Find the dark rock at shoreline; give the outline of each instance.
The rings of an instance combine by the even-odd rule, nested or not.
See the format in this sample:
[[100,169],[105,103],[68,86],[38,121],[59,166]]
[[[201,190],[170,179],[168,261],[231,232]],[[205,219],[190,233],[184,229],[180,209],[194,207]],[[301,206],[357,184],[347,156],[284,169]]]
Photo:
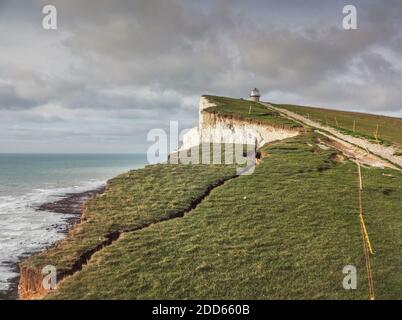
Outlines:
[[104,186],[97,189],[78,193],[69,193],[64,195],[62,199],[55,201],[56,202],[45,203],[36,208],[41,211],[48,211],[52,212],[69,214],[82,215],[82,209],[83,205],[88,199],[104,192],[105,188]]
[[95,196],[104,192],[106,187],[103,186],[96,189],[83,192],[73,193],[68,193],[63,195],[61,199],[53,202],[45,203],[36,208],[36,210],[41,211],[46,211],[50,212],[66,214],[70,214],[75,215],[67,219],[68,224],[58,225],[53,225],[52,228],[56,229],[60,232],[67,233],[70,228],[75,224],[79,222],[81,217],[84,203],[89,199]]

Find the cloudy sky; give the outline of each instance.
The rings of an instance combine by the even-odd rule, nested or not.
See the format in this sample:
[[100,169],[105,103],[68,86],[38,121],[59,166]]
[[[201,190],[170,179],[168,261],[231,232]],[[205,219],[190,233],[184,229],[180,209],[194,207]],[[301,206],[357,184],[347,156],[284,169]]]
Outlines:
[[[264,100],[278,102],[304,104],[391,115],[402,116],[402,2],[398,0],[363,0],[359,1],[315,0],[263,0],[259,1],[215,0],[192,1],[188,0],[45,0],[0,0],[0,152],[72,152],[123,153],[144,152],[151,143],[146,141],[147,132],[153,128],[168,128],[170,120],[178,120],[182,130],[196,125],[199,96],[206,93],[236,97],[246,97],[250,88],[256,86],[262,91]],[[47,4],[54,4],[58,11],[58,30],[44,30],[42,26],[42,7]],[[343,30],[342,25],[342,8],[349,3],[357,7],[358,30]]]

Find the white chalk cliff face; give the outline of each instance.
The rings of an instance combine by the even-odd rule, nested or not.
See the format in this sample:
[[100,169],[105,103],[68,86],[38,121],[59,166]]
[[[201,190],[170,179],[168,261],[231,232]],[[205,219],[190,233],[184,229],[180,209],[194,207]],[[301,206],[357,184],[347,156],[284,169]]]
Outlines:
[[247,144],[256,144],[257,148],[274,141],[281,140],[298,135],[299,131],[295,130],[280,128],[273,126],[262,124],[253,124],[252,121],[246,121],[209,113],[203,110],[210,107],[217,106],[205,97],[201,97],[199,105],[199,126],[191,129],[182,136],[183,144],[179,150],[185,150],[203,143],[224,143]]

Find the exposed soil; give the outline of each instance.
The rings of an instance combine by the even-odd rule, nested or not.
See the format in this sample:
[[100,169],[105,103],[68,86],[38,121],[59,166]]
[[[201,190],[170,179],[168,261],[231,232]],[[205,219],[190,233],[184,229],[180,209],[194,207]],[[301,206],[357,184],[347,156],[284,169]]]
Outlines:
[[264,103],[266,106],[279,112],[284,116],[316,129],[315,131],[325,136],[329,139],[325,144],[335,148],[343,152],[348,158],[357,159],[363,164],[376,167],[399,169],[398,167],[402,167],[402,158],[396,155],[394,147],[387,147],[371,143],[365,139],[358,138],[343,134],[332,128],[320,124],[293,112],[281,108],[275,107],[268,103]]
[[347,157],[353,160],[353,159],[358,160],[361,164],[374,167],[383,168],[390,168],[398,170],[398,168],[389,162],[382,159],[366,151],[342,140],[335,137],[330,136],[323,132],[317,131],[319,133],[327,137],[325,140],[321,141],[324,144],[328,146],[336,149],[340,151]]

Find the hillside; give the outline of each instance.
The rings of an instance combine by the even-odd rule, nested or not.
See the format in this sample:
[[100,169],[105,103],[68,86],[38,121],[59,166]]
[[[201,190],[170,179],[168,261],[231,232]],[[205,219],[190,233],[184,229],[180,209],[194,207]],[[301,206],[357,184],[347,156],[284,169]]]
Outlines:
[[[402,299],[401,251],[402,247],[402,174],[399,170],[361,165],[363,190],[359,190],[358,165],[339,150],[332,148],[331,139],[300,124],[261,104],[237,99],[207,96],[216,105],[203,111],[229,118],[258,122],[264,125],[303,128],[297,136],[267,144],[260,149],[261,158],[252,175],[235,176],[235,165],[205,165],[163,164],[129,172],[109,181],[106,193],[86,203],[83,221],[74,228],[69,237],[44,253],[32,257],[21,264],[21,298],[42,297],[45,293],[47,299],[363,299],[369,298],[366,263],[359,220],[359,198],[364,209],[364,219],[375,254],[370,256],[376,299]],[[47,293],[40,289],[41,278],[39,270],[47,263],[56,266],[61,283],[54,292]],[[358,271],[358,286],[356,290],[344,290],[342,268],[347,265],[355,265]],[[399,144],[397,135],[393,136],[390,131],[388,139]]]
[[389,117],[377,115],[354,112],[343,111],[309,107],[304,106],[280,104],[272,104],[277,107],[286,109],[304,116],[310,119],[332,127],[353,136],[365,137],[371,141],[378,141],[379,143],[390,144],[395,144],[402,148],[402,118]]

